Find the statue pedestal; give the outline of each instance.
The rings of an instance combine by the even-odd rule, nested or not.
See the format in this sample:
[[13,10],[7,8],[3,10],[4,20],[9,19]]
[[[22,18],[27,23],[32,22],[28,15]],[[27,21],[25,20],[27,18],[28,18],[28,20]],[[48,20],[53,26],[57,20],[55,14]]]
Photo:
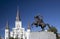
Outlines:
[[43,31],[39,32],[31,32],[30,35],[29,39],[56,39],[56,34],[55,34],[52,32]]

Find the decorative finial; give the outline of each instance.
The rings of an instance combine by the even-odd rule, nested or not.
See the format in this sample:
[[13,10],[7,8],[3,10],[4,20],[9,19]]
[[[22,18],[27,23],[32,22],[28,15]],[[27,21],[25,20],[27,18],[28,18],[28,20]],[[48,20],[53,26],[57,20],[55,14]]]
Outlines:
[[28,22],[28,29],[30,29],[30,22]]

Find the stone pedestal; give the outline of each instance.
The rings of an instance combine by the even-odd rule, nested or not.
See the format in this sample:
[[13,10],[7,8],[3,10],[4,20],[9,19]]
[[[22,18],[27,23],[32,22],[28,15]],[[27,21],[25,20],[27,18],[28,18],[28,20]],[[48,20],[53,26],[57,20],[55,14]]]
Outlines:
[[42,32],[31,32],[30,35],[29,39],[56,39],[56,34],[55,34],[52,32],[40,31]]

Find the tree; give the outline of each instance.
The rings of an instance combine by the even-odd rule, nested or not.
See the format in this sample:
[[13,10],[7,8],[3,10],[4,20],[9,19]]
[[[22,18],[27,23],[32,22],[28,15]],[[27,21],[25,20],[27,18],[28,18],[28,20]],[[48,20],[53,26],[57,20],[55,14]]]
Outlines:
[[53,26],[51,26],[50,29],[47,30],[55,33],[57,32],[57,29]]
[[56,39],[59,39],[58,35],[57,31],[58,32],[56,28],[57,27],[52,26],[47,30],[53,32],[56,34]]

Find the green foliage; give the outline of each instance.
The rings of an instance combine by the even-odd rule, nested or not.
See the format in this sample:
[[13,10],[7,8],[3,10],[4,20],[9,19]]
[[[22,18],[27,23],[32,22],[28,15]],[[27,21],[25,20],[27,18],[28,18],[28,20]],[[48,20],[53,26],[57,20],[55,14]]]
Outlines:
[[58,35],[57,30],[55,27],[51,26],[48,30],[48,31],[53,32],[56,34],[56,39],[59,39]]
[[23,39],[22,37],[21,39]]
[[[11,39],[15,39],[12,37],[8,38]],[[19,38],[14,38],[17,39]],[[22,37],[21,39],[23,39]]]
[[60,37],[58,38],[60,39]]
[[11,39],[15,39],[12,37],[8,38]]
[[57,29],[56,28],[52,26],[50,29],[47,30],[55,33],[57,33]]
[[14,38],[17,39],[19,38]]

